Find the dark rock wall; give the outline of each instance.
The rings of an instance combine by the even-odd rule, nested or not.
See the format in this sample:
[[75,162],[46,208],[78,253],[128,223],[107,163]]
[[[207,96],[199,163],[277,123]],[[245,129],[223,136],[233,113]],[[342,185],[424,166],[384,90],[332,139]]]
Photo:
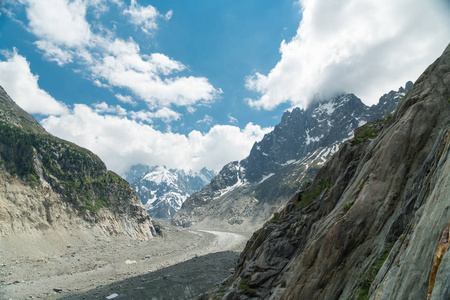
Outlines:
[[[253,296],[262,299],[378,299],[426,299],[429,286],[433,286],[432,299],[448,299],[450,274],[445,263],[439,267],[432,285],[429,280],[434,265],[439,241],[450,219],[449,209],[450,201],[449,133],[450,119],[450,46],[442,56],[424,72],[396,111],[392,118],[370,124],[363,130],[356,131],[354,140],[346,142],[327,164],[319,171],[312,184],[293,197],[282,211],[253,235],[242,254],[235,273],[221,289],[217,290],[209,296],[227,299],[246,299]],[[441,261],[448,262],[449,255],[441,253]]]

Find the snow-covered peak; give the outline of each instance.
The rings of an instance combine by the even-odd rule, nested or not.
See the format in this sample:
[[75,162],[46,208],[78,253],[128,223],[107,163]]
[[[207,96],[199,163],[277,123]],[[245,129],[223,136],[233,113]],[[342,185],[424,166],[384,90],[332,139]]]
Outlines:
[[336,103],[329,101],[331,102],[321,103],[314,111],[314,113],[324,113],[328,115],[331,115],[335,110]]
[[160,184],[164,183],[168,185],[172,185],[177,183],[178,179],[178,172],[169,170],[164,166],[158,166],[150,172],[143,177],[143,180],[149,181],[159,185]]
[[210,183],[211,179],[216,175],[213,171],[208,170],[204,168],[198,172],[180,170],[176,169],[170,169],[165,166],[151,166],[137,165],[132,167],[125,177],[135,189],[144,205],[151,216],[159,219],[168,220],[172,217],[181,206],[188,196],[195,192],[200,190],[205,186]]

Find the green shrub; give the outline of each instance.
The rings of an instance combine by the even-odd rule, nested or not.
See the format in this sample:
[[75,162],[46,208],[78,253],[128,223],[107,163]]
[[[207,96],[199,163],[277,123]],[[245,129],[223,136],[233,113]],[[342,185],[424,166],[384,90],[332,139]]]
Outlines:
[[312,203],[324,190],[330,188],[331,186],[327,181],[323,181],[322,183],[313,187],[310,187],[301,193],[299,198],[295,203],[295,205],[299,208],[306,207]]
[[[66,201],[74,205],[79,209],[83,209],[95,212],[106,206],[120,207],[120,202],[131,199],[132,191],[128,183],[116,174],[107,170],[103,162],[94,154],[89,151],[69,142],[64,141],[45,133],[35,133],[8,123],[0,119],[0,144],[2,145],[0,153],[0,166],[10,174],[19,177],[30,184],[37,184],[41,181],[34,164],[35,159],[41,159],[43,170],[42,179],[46,180],[52,187],[54,191],[62,195]],[[86,203],[85,199],[91,199]]]
[[278,212],[274,212],[272,220],[272,222],[277,222],[279,217],[279,213]]
[[365,271],[362,276],[358,279],[359,283],[358,295],[357,300],[368,300],[370,297],[369,293],[371,285],[388,256],[393,247],[394,243],[388,243],[390,244],[385,244],[383,253],[372,263],[369,266]]
[[393,116],[392,113],[388,113],[385,118],[386,123],[387,122],[390,122]]
[[349,211],[353,204],[352,202],[348,202],[344,204],[342,208],[343,208],[344,213],[347,213]]
[[239,282],[238,289],[243,291],[249,296],[253,297],[257,295],[256,291],[253,289],[249,287],[250,280],[246,278],[244,278]]
[[28,181],[36,184],[40,184],[38,183],[40,182],[38,177],[37,175],[29,174],[28,177]]
[[92,212],[96,212],[100,210],[102,207],[106,207],[107,205],[107,203],[103,200],[102,199],[96,200],[94,204],[92,202],[85,198],[84,200],[86,204],[87,205],[82,206],[82,208],[88,210]]
[[368,140],[368,139],[372,139],[376,137],[377,135],[377,133],[371,125],[372,124],[366,124],[364,125],[358,129],[357,134],[352,141],[352,144],[357,145],[358,145]]

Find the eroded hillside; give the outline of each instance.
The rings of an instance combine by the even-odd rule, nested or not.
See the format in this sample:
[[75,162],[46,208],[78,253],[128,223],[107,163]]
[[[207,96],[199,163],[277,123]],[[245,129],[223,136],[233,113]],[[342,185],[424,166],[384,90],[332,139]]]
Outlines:
[[0,232],[1,236],[24,233],[37,232],[41,233],[48,229],[63,230],[92,229],[107,235],[116,234],[125,234],[135,238],[148,239],[155,235],[155,230],[149,217],[131,186],[116,174],[108,170],[102,161],[94,153],[48,134],[34,119],[14,103],[4,90],[0,88]]

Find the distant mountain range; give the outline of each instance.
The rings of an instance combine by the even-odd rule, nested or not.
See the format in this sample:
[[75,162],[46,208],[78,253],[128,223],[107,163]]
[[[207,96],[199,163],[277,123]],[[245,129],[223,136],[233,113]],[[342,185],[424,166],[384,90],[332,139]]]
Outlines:
[[134,188],[151,217],[167,221],[169,221],[172,217],[181,207],[184,201],[192,194],[200,190],[207,185],[216,174],[215,172],[204,168],[197,172],[187,171],[175,169],[169,169],[164,166],[148,166],[140,164],[131,167],[129,171],[125,174],[125,178]]
[[389,116],[412,86],[411,81],[397,91],[392,91],[382,96],[378,104],[369,107],[353,94],[343,94],[329,100],[312,103],[307,109],[296,108],[285,112],[279,124],[259,142],[254,144],[248,157],[239,162],[231,162],[224,167],[208,186],[188,198],[172,220],[173,225],[188,226],[201,222],[208,226],[236,226],[257,227],[288,200],[306,181],[311,180],[320,166],[334,153],[344,141],[353,137],[353,131],[368,122]]

